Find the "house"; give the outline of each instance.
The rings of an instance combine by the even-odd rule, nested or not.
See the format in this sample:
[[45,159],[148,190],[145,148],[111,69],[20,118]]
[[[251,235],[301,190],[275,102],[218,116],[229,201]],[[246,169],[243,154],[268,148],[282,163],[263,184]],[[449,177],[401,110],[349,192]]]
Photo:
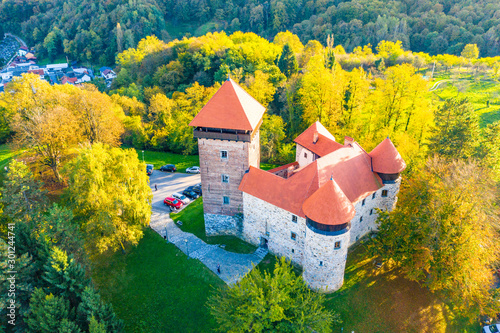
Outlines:
[[92,79],[89,74],[86,73],[80,74],[77,73],[76,75],[77,81],[76,79],[76,83],[79,83],[90,82]]
[[303,278],[311,289],[330,293],[342,287],[348,249],[362,237],[377,230],[377,209],[392,210],[395,206],[400,185],[400,174],[407,166],[388,137],[368,154],[353,138],[345,137],[343,144],[337,142],[332,134],[319,122],[314,123],[295,139],[296,147],[296,162],[268,171],[259,169],[260,159],[259,129],[266,109],[232,80],[228,79],[189,124],[194,127],[194,136],[198,141],[206,235],[234,235],[250,243],[267,249],[276,255],[286,257],[303,268]]
[[112,70],[111,69],[107,69],[102,72],[101,73],[102,77],[107,81],[113,80],[113,79],[117,77],[116,73]]
[[63,75],[60,81],[61,84],[71,84],[73,85],[78,82],[76,81],[79,80],[75,77],[69,77],[65,75]]
[[25,55],[25,57],[27,60],[31,60],[36,61],[37,59],[36,55],[35,57],[33,53],[29,52]]
[[17,52],[19,56],[25,56],[28,52],[29,51],[27,47],[25,46],[21,46],[18,51],[19,52]]

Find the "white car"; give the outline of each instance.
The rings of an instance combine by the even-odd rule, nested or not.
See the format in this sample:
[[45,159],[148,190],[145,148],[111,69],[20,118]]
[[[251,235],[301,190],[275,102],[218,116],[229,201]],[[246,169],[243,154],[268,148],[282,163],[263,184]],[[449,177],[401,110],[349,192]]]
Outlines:
[[172,197],[177,199],[179,200],[185,205],[191,202],[191,200],[184,195],[179,193],[174,193],[173,192]]
[[186,173],[192,173],[199,174],[200,172],[200,167],[196,166],[192,166],[192,167],[186,169]]
[[482,332],[485,333],[495,333],[500,332],[500,324],[494,324],[492,325],[484,326]]

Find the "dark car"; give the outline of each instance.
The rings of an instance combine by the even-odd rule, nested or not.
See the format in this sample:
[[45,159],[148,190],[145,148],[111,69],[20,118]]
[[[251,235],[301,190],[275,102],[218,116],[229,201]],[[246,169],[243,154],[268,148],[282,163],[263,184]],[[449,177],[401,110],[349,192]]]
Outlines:
[[175,165],[171,164],[169,164],[162,166],[160,169],[160,171],[170,172],[174,172],[178,170],[177,169]]
[[164,199],[164,205],[169,206],[172,208],[176,209],[180,209],[183,205],[183,203],[179,200],[175,198],[171,197],[168,197]]
[[200,185],[200,187],[196,186],[188,186],[190,187],[186,188],[186,191],[191,191],[196,193],[200,196],[202,196],[202,190]]
[[154,165],[152,164],[147,164],[146,167],[147,175],[151,175],[153,173]]
[[193,191],[190,191],[186,189],[187,190],[182,191],[182,194],[189,198],[193,200],[197,199],[199,196],[199,194]]

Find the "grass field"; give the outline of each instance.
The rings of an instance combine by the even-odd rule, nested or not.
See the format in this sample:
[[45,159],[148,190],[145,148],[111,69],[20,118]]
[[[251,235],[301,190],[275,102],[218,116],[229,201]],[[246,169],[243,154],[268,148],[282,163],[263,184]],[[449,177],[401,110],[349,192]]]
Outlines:
[[[183,155],[166,152],[148,151],[144,149],[144,159],[145,163],[149,164],[153,164],[155,169],[158,169],[162,166],[166,164],[175,164],[178,172],[185,172],[186,168],[193,166],[199,166],[199,155]],[[142,150],[136,149],[140,161],[144,160]]]
[[211,332],[215,327],[215,323],[205,305],[208,297],[225,284],[221,280],[200,262],[194,259],[190,259],[173,245],[164,241],[160,236],[150,229],[145,229],[145,234],[137,247],[127,249],[125,256],[119,251],[113,254],[107,253],[93,259],[92,277],[104,299],[112,304],[116,313],[125,323],[126,332],[130,333],[157,332]]
[[207,237],[205,231],[205,227],[203,213],[203,203],[202,198],[199,198],[178,213],[172,213],[171,216],[174,221],[182,221],[182,225],[179,226],[182,230],[193,234],[207,243],[212,244],[224,244],[227,251],[246,254],[249,253],[253,253],[257,247],[247,243],[234,236],[215,236]]
[[1,145],[0,146],[0,169],[4,171],[5,166],[7,166],[11,159],[12,158],[18,154],[17,152],[12,150],[11,147],[7,144],[3,144]]
[[[457,80],[453,80],[442,84],[439,89],[433,92],[434,96],[440,101],[456,97],[467,97],[480,117],[482,127],[494,122],[500,120],[500,82],[489,79],[480,79],[476,80],[472,79],[462,78]],[[449,79],[449,76],[440,76],[435,79],[436,82],[443,79]]]

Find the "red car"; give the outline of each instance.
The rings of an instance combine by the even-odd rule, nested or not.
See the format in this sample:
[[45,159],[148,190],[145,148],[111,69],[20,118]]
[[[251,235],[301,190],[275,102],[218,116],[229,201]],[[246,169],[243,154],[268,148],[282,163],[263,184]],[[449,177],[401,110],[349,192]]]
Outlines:
[[171,197],[168,197],[164,199],[164,205],[169,206],[175,209],[180,209],[183,205],[183,203],[179,200],[175,198]]

